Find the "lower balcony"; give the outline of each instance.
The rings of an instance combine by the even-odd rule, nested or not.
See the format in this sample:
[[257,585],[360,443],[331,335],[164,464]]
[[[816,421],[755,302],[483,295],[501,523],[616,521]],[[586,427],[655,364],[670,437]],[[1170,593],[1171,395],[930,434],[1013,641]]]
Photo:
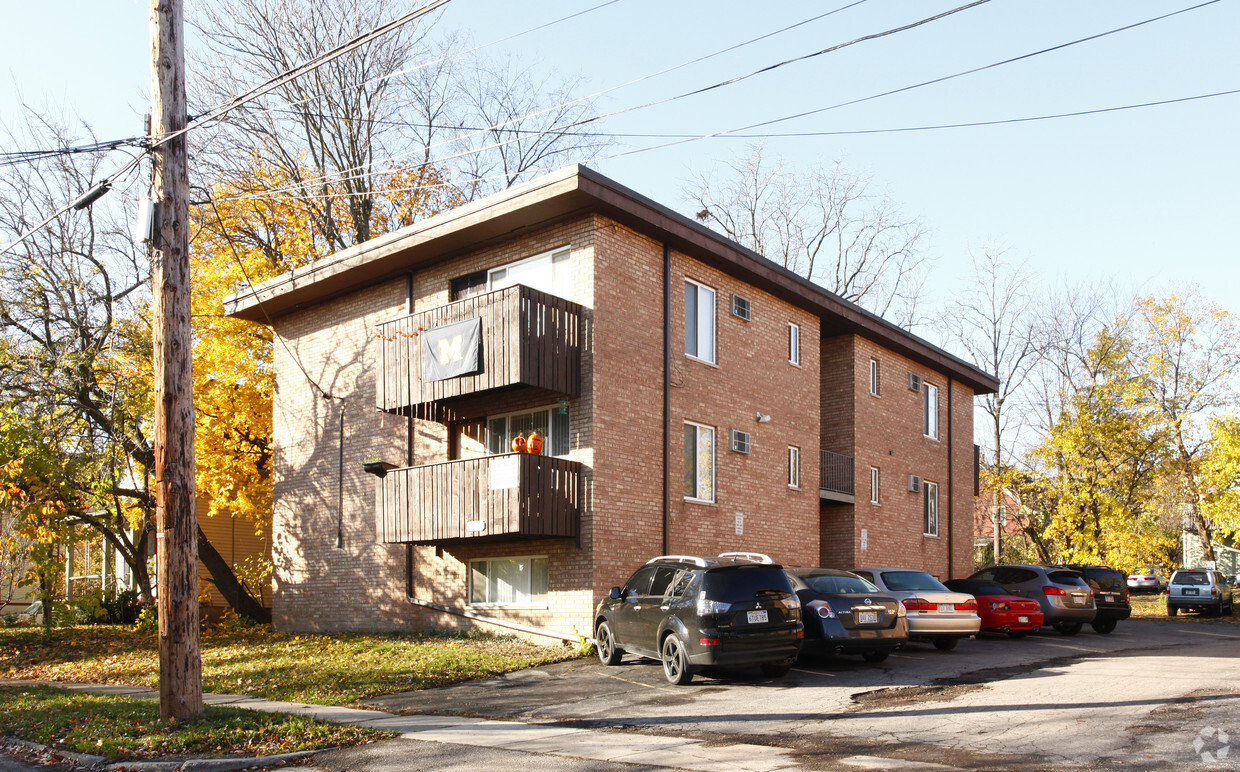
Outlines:
[[820,498],[825,501],[850,504],[855,503],[854,471],[854,457],[823,450],[820,454]]
[[471,541],[476,542],[577,536],[579,515],[578,495],[580,462],[527,453],[510,453],[390,470],[380,481],[380,540],[389,543],[442,544]]

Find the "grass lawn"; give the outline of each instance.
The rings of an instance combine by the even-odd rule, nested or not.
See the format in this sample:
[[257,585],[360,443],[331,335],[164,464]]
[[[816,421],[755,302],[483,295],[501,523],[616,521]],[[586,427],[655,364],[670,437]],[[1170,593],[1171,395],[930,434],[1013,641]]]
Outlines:
[[[574,658],[584,653],[579,646],[542,646],[511,637],[417,634],[290,634],[273,632],[264,627],[233,631],[205,631],[201,639],[204,692],[238,694],[317,704],[346,705],[377,695],[426,688]],[[0,678],[73,681],[158,687],[157,636],[122,627],[98,626],[53,629],[49,634],[32,627],[0,629]]]
[[[1171,621],[1182,621],[1192,623],[1199,623],[1203,622],[1218,623],[1240,624],[1240,606],[1237,606],[1236,612],[1229,616],[1215,617],[1207,613],[1182,611],[1175,617],[1168,617],[1166,611],[1166,594],[1130,594],[1130,600],[1133,618],[1159,618]],[[1237,601],[1240,602],[1240,590],[1237,590]]]
[[390,736],[394,733],[324,723],[301,716],[255,712],[231,707],[208,706],[202,716],[174,724],[159,719],[159,701],[87,694],[44,687],[0,685],[0,735],[14,736],[59,750],[103,756],[114,762],[182,757],[259,756],[332,747],[357,745]]

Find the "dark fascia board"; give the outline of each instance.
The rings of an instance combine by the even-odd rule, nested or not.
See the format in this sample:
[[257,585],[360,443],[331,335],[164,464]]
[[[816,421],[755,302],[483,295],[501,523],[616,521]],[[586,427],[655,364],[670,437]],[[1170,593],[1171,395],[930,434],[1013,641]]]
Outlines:
[[225,314],[268,324],[283,315],[444,260],[484,244],[518,237],[521,232],[587,213],[598,213],[819,316],[823,338],[841,335],[859,335],[955,379],[980,394],[997,392],[998,381],[987,373],[874,314],[859,307],[708,228],[584,166],[569,167],[350,248],[225,299]]

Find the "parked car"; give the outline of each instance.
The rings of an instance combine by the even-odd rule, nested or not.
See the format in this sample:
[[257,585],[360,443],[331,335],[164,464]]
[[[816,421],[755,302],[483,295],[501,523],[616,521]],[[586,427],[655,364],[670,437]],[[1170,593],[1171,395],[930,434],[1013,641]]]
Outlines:
[[836,569],[818,568],[796,568],[785,571],[800,602],[805,630],[802,653],[831,654],[861,654],[867,662],[881,662],[907,642],[909,634],[906,607],[891,595],[881,593],[873,584],[851,573]]
[[637,570],[622,587],[613,587],[597,609],[594,626],[596,651],[604,665],[617,665],[625,652],[661,661],[666,680],[677,685],[689,683],[694,673],[705,667],[760,666],[765,674],[774,678],[786,674],[798,656],[802,639],[801,606],[782,567],[763,554],[752,553],[726,553],[716,558],[676,555],[656,557]]
[[1139,592],[1160,593],[1164,591],[1167,586],[1167,578],[1155,569],[1151,568],[1141,568],[1131,572],[1127,577],[1127,586],[1131,592]]
[[1085,624],[1093,621],[1097,611],[1092,591],[1078,572],[1030,564],[1001,564],[978,571],[969,578],[994,581],[1014,595],[1030,598],[1039,601],[1044,617],[1044,625],[1051,627],[1063,635],[1076,635]]
[[1129,592],[1124,575],[1117,570],[1101,566],[1078,564],[1069,564],[1062,567],[1079,572],[1093,592],[1097,612],[1090,624],[1095,631],[1101,634],[1108,634],[1114,630],[1118,622],[1131,618],[1131,608]]
[[947,588],[955,592],[968,593],[976,598],[982,631],[1002,633],[1014,638],[1022,638],[1039,629],[1043,625],[1044,616],[1038,601],[1014,595],[994,581],[979,579],[954,579],[944,583]]
[[1174,616],[1181,610],[1194,610],[1212,613],[1219,616],[1232,613],[1233,597],[1233,588],[1219,571],[1211,569],[1178,569],[1171,575],[1167,591],[1167,615]]
[[979,632],[981,621],[977,613],[977,604],[974,596],[951,591],[926,571],[896,568],[863,568],[852,572],[875,585],[879,590],[891,594],[902,602],[908,613],[909,639],[916,641],[930,641],[940,651],[949,651],[955,647],[959,639],[974,636]]

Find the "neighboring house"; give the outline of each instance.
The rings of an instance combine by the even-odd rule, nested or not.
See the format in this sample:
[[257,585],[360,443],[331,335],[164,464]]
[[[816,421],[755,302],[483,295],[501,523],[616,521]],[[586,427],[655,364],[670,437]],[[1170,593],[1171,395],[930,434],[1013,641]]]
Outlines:
[[[1029,547],[1029,540],[1021,526],[1022,521],[1028,522],[1032,514],[1016,493],[1008,489],[1004,489],[1000,499],[999,512],[1001,543],[1001,548],[1006,556],[1008,549],[1002,545],[1011,545],[1014,539],[1023,548]],[[977,499],[974,526],[975,559],[981,564],[989,565],[996,562],[993,558],[993,550],[995,498],[993,492],[983,490]]]
[[[490,623],[537,628],[567,638],[589,634],[597,601],[647,559],[662,553],[766,552],[787,565],[909,565],[945,578],[971,573],[975,483],[973,397],[998,385],[982,371],[715,233],[584,167],[571,167],[348,249],[227,299],[226,313],[273,326],[275,336],[273,561],[275,624],[289,630],[408,629]],[[542,455],[509,452],[511,437],[536,429],[547,439]],[[385,477],[366,476],[364,462],[386,461]]]
[[1212,543],[1215,555],[1215,561],[1211,562],[1204,559],[1204,552],[1199,535],[1195,527],[1186,527],[1181,532],[1181,546],[1182,566],[1186,568],[1203,567],[1215,568],[1227,575],[1233,575],[1240,570],[1240,549],[1219,543]]

